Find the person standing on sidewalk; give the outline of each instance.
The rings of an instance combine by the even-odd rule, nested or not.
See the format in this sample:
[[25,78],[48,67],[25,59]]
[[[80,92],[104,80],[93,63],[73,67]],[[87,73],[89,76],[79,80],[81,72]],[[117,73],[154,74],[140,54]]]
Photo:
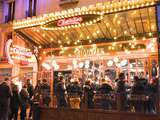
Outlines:
[[31,80],[29,78],[27,81],[27,90],[29,94],[29,101],[30,107],[29,118],[33,117],[32,116],[33,102],[33,101],[32,98],[33,100],[32,96],[33,98],[34,92],[34,88],[32,84],[31,85]]
[[20,98],[20,107],[21,111],[20,116],[21,120],[25,120],[26,116],[26,112],[27,104],[29,99],[29,95],[27,91],[27,86],[26,88],[25,84],[20,92],[20,96],[19,94]]
[[9,108],[10,98],[12,94],[11,95],[11,90],[9,84],[9,78],[5,78],[4,80],[0,85],[0,120],[8,120],[9,112]]
[[20,103],[19,97],[19,93],[18,86],[17,85],[13,85],[12,90],[13,95],[12,95],[10,103],[11,112],[9,118],[9,120],[13,120],[11,119],[17,120],[18,116],[18,111]]
[[44,79],[42,80],[41,91],[43,101],[42,99],[43,103],[43,104],[45,107],[49,107],[50,101],[51,103],[50,91],[50,87],[46,79]]

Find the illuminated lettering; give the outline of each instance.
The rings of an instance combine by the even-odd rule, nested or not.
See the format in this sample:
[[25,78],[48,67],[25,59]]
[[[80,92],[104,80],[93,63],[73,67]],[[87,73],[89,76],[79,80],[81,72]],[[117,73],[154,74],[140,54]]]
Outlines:
[[30,49],[27,49],[19,46],[13,45],[12,44],[13,40],[11,39],[7,41],[5,49],[6,51],[6,55],[8,59],[8,61],[10,64],[14,64],[16,62],[13,60],[18,60],[22,61],[31,62],[32,56],[33,55],[31,51],[30,53]]
[[70,25],[74,25],[79,24],[83,21],[82,17],[71,17],[73,18],[62,19],[58,20],[57,25],[57,26],[61,27]]
[[88,56],[86,55],[90,56],[92,55],[103,54],[104,52],[104,48],[93,48],[89,49],[81,49],[77,51],[76,52],[78,56]]

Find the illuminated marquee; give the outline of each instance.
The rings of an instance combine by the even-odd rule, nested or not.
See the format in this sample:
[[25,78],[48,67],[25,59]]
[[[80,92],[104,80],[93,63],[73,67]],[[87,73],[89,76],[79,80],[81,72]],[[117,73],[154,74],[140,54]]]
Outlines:
[[83,14],[79,13],[78,13],[75,15],[68,15],[71,17],[65,16],[61,16],[61,19],[60,17],[54,18],[49,20],[41,26],[42,29],[47,30],[60,30],[73,28],[78,27],[89,25],[91,25],[97,22],[102,20],[103,18],[103,12],[93,11],[91,12],[83,12]]
[[10,39],[6,42],[5,51],[6,49],[6,55],[8,59],[8,61],[10,64],[14,64],[16,62],[14,61],[25,62],[32,62],[32,55],[33,55],[30,49],[29,49],[19,46],[11,44],[14,42],[12,41],[14,40]]

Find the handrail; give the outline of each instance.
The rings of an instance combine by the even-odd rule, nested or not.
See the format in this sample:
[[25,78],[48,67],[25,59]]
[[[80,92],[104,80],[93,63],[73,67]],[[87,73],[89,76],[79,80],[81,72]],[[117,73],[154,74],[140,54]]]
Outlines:
[[80,101],[76,101],[80,103],[76,103],[74,104],[79,104],[82,106],[79,108],[74,108],[77,109],[102,109],[111,111],[126,112],[133,112],[153,114],[158,114],[158,106],[156,100],[157,102],[157,94],[153,94],[149,95],[141,94],[140,95],[136,94],[121,94],[117,93],[101,94],[94,94],[93,99],[93,106],[91,107],[88,106],[88,98],[87,93],[86,95],[85,92],[83,97],[80,97],[76,95],[75,96],[73,95],[70,96],[69,94],[67,97],[68,103],[71,105],[67,106],[72,109],[74,109],[73,108],[70,103],[69,99],[71,96],[72,100],[72,103],[74,98],[81,98]]

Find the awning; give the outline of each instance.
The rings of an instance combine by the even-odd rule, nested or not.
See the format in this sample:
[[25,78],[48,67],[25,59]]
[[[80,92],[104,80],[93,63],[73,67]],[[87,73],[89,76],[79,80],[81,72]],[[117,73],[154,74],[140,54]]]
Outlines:
[[[53,48],[73,46],[82,45],[93,44],[105,42],[118,41],[122,40],[122,41],[142,38],[143,39],[155,36],[157,33],[156,14],[155,10],[156,0],[139,0],[135,1],[119,2],[110,4],[108,2],[94,6],[85,7],[72,9],[66,11],[58,12],[53,13],[20,21],[16,21],[13,23],[13,27],[18,35],[30,41],[36,45],[41,46],[45,48]],[[68,20],[67,26],[56,26],[58,20]],[[71,23],[69,22],[75,19],[76,22],[81,21],[81,18],[74,18],[77,17],[81,17],[86,20],[84,23]],[[50,28],[56,28],[54,29],[46,29],[45,30],[46,26]],[[69,21],[68,18],[72,18]]]

